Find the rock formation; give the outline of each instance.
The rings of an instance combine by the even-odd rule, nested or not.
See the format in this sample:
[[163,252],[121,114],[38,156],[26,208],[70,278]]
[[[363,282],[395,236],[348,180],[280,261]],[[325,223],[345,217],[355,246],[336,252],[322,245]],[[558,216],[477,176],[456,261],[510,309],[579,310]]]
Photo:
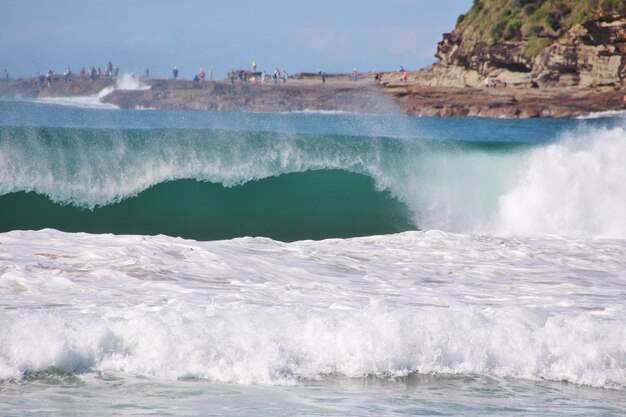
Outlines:
[[[431,86],[466,87],[477,87],[486,83],[493,83],[524,87],[592,87],[605,86],[620,87],[624,85],[626,77],[626,2],[619,0],[476,0],[466,18],[461,17],[454,31],[443,35],[443,39],[438,45],[436,55],[438,62],[420,72],[415,79],[418,83]],[[481,33],[479,27],[486,27]]]
[[[118,85],[117,77],[92,80],[88,77],[72,77],[69,81],[55,75],[48,82],[38,78],[0,82],[0,97],[54,97],[98,94],[103,102],[130,109],[141,108],[266,112],[312,110],[335,110],[351,112],[384,113],[402,112],[411,115],[501,117],[525,118],[532,117],[575,117],[601,112],[626,110],[626,0],[475,0],[472,9],[460,18],[453,32],[445,34],[437,49],[438,62],[420,71],[361,74],[355,82],[350,74],[327,74],[323,82],[317,73],[295,74],[288,83],[268,84],[221,81],[203,82],[157,79],[145,80],[145,88],[129,89]],[[486,83],[494,85],[500,88],[485,88]]]

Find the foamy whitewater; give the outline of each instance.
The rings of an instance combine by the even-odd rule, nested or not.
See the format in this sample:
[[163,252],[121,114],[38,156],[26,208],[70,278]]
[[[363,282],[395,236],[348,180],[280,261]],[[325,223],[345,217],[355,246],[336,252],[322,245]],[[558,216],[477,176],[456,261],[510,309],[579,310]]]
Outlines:
[[101,102],[101,99],[115,90],[145,90],[150,87],[143,83],[138,75],[132,74],[124,74],[116,79],[115,86],[105,88],[97,94],[90,96],[51,97],[41,97],[32,100],[36,103],[52,104],[79,108],[94,109],[119,109],[115,104]]
[[312,113],[263,115],[84,109],[22,102],[0,102],[0,361],[0,414],[72,416],[95,415],[364,416],[429,415],[617,416],[626,414],[626,133],[622,119],[510,121]]

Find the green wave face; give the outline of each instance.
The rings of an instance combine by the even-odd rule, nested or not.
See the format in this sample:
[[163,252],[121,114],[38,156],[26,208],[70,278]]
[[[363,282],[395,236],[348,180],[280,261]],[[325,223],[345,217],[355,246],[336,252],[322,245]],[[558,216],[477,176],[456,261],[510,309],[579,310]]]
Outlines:
[[264,236],[282,240],[317,239],[391,233],[418,228],[454,231],[465,230],[489,216],[529,145],[497,142],[467,142],[308,133],[159,128],[139,129],[50,127],[5,127],[0,127],[0,230],[54,228],[67,231],[108,232],[119,234],[164,234],[204,240],[251,236]]
[[98,207],[92,210],[53,202],[48,197],[29,192],[12,193],[0,197],[0,230],[53,228],[73,232],[156,235],[161,234],[201,240],[227,239],[245,236],[262,236],[284,241],[362,236],[393,233],[413,229],[408,208],[385,191],[377,191],[370,177],[345,171],[332,170],[287,174],[228,188],[218,184],[188,180],[180,180],[159,184],[135,196],[114,204]]

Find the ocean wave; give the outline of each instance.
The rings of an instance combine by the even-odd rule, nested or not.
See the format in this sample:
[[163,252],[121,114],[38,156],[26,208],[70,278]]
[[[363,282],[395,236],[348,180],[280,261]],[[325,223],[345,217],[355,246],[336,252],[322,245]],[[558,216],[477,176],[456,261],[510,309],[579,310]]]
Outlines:
[[242,308],[237,312],[208,307],[194,307],[172,301],[170,307],[140,307],[127,310],[119,317],[111,312],[101,318],[38,312],[6,317],[1,327],[3,334],[0,379],[20,379],[24,375],[54,368],[64,372],[115,371],[167,379],[200,378],[223,382],[250,384],[293,384],[300,380],[313,380],[336,374],[350,377],[377,376],[404,376],[414,373],[477,374],[536,380],[566,381],[577,384],[616,389],[626,388],[625,369],[620,359],[625,355],[623,323],[602,322],[587,316],[568,318],[557,316],[544,318],[527,309],[423,308],[399,311],[371,308],[360,311],[331,311],[327,313],[315,313],[303,308]]
[[596,236],[622,238],[626,237],[626,183],[621,179],[626,178],[626,129],[617,127],[610,129],[585,129],[567,134],[557,142],[540,147],[533,151],[520,173],[516,183],[500,197],[495,229],[500,233],[532,235],[541,234],[555,234],[575,236]]
[[342,171],[371,177],[376,189],[387,192],[412,212],[410,222],[418,228],[467,233],[486,233],[532,235],[552,234],[587,237],[626,237],[626,187],[621,179],[626,177],[623,161],[626,157],[626,130],[619,126],[576,129],[547,144],[534,145],[498,142],[431,141],[420,139],[251,131],[244,132],[203,129],[93,129],[0,127],[0,195],[22,192],[33,192],[47,196],[55,202],[89,209],[118,204],[160,184],[183,179],[220,184],[227,188],[288,174],[319,171]]
[[433,232],[285,244],[267,239],[243,239],[204,243],[164,237],[68,234],[47,230],[39,232],[13,232],[0,235],[4,255],[0,262],[4,271],[0,294],[4,308],[0,326],[0,379],[16,379],[50,369],[73,373],[90,371],[119,372],[166,379],[195,378],[244,384],[290,384],[337,375],[360,377],[368,375],[401,376],[413,373],[476,374],[536,380],[567,381],[575,384],[626,390],[626,327],[624,323],[624,300],[620,295],[624,242],[598,240],[585,242],[562,239],[508,240]]
[[376,190],[372,178],[343,171],[311,171],[302,173],[293,173],[251,182],[239,186],[227,187],[218,184],[188,180],[172,181],[154,186],[131,198],[91,210],[55,203],[41,195],[21,192],[0,196],[0,209],[4,214],[0,219],[0,231],[37,229],[49,227],[67,231],[101,232],[150,235],[164,234],[202,240],[225,239],[244,236],[264,236],[285,241],[334,237],[348,237],[390,233],[414,229],[408,208],[384,191]]

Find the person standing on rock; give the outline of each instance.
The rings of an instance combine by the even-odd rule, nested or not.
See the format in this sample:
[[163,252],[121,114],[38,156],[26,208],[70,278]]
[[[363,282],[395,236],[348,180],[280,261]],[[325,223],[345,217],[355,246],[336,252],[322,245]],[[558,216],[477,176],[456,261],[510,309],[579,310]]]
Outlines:
[[253,60],[252,65],[253,72],[256,72],[257,66],[257,64],[255,60]]
[[176,80],[178,76],[179,71],[177,67],[178,66],[174,66],[174,69],[173,67],[172,73],[174,80]]
[[199,72],[199,76],[201,81],[204,82],[205,78],[205,74],[206,75],[204,70],[203,67],[201,67]]

